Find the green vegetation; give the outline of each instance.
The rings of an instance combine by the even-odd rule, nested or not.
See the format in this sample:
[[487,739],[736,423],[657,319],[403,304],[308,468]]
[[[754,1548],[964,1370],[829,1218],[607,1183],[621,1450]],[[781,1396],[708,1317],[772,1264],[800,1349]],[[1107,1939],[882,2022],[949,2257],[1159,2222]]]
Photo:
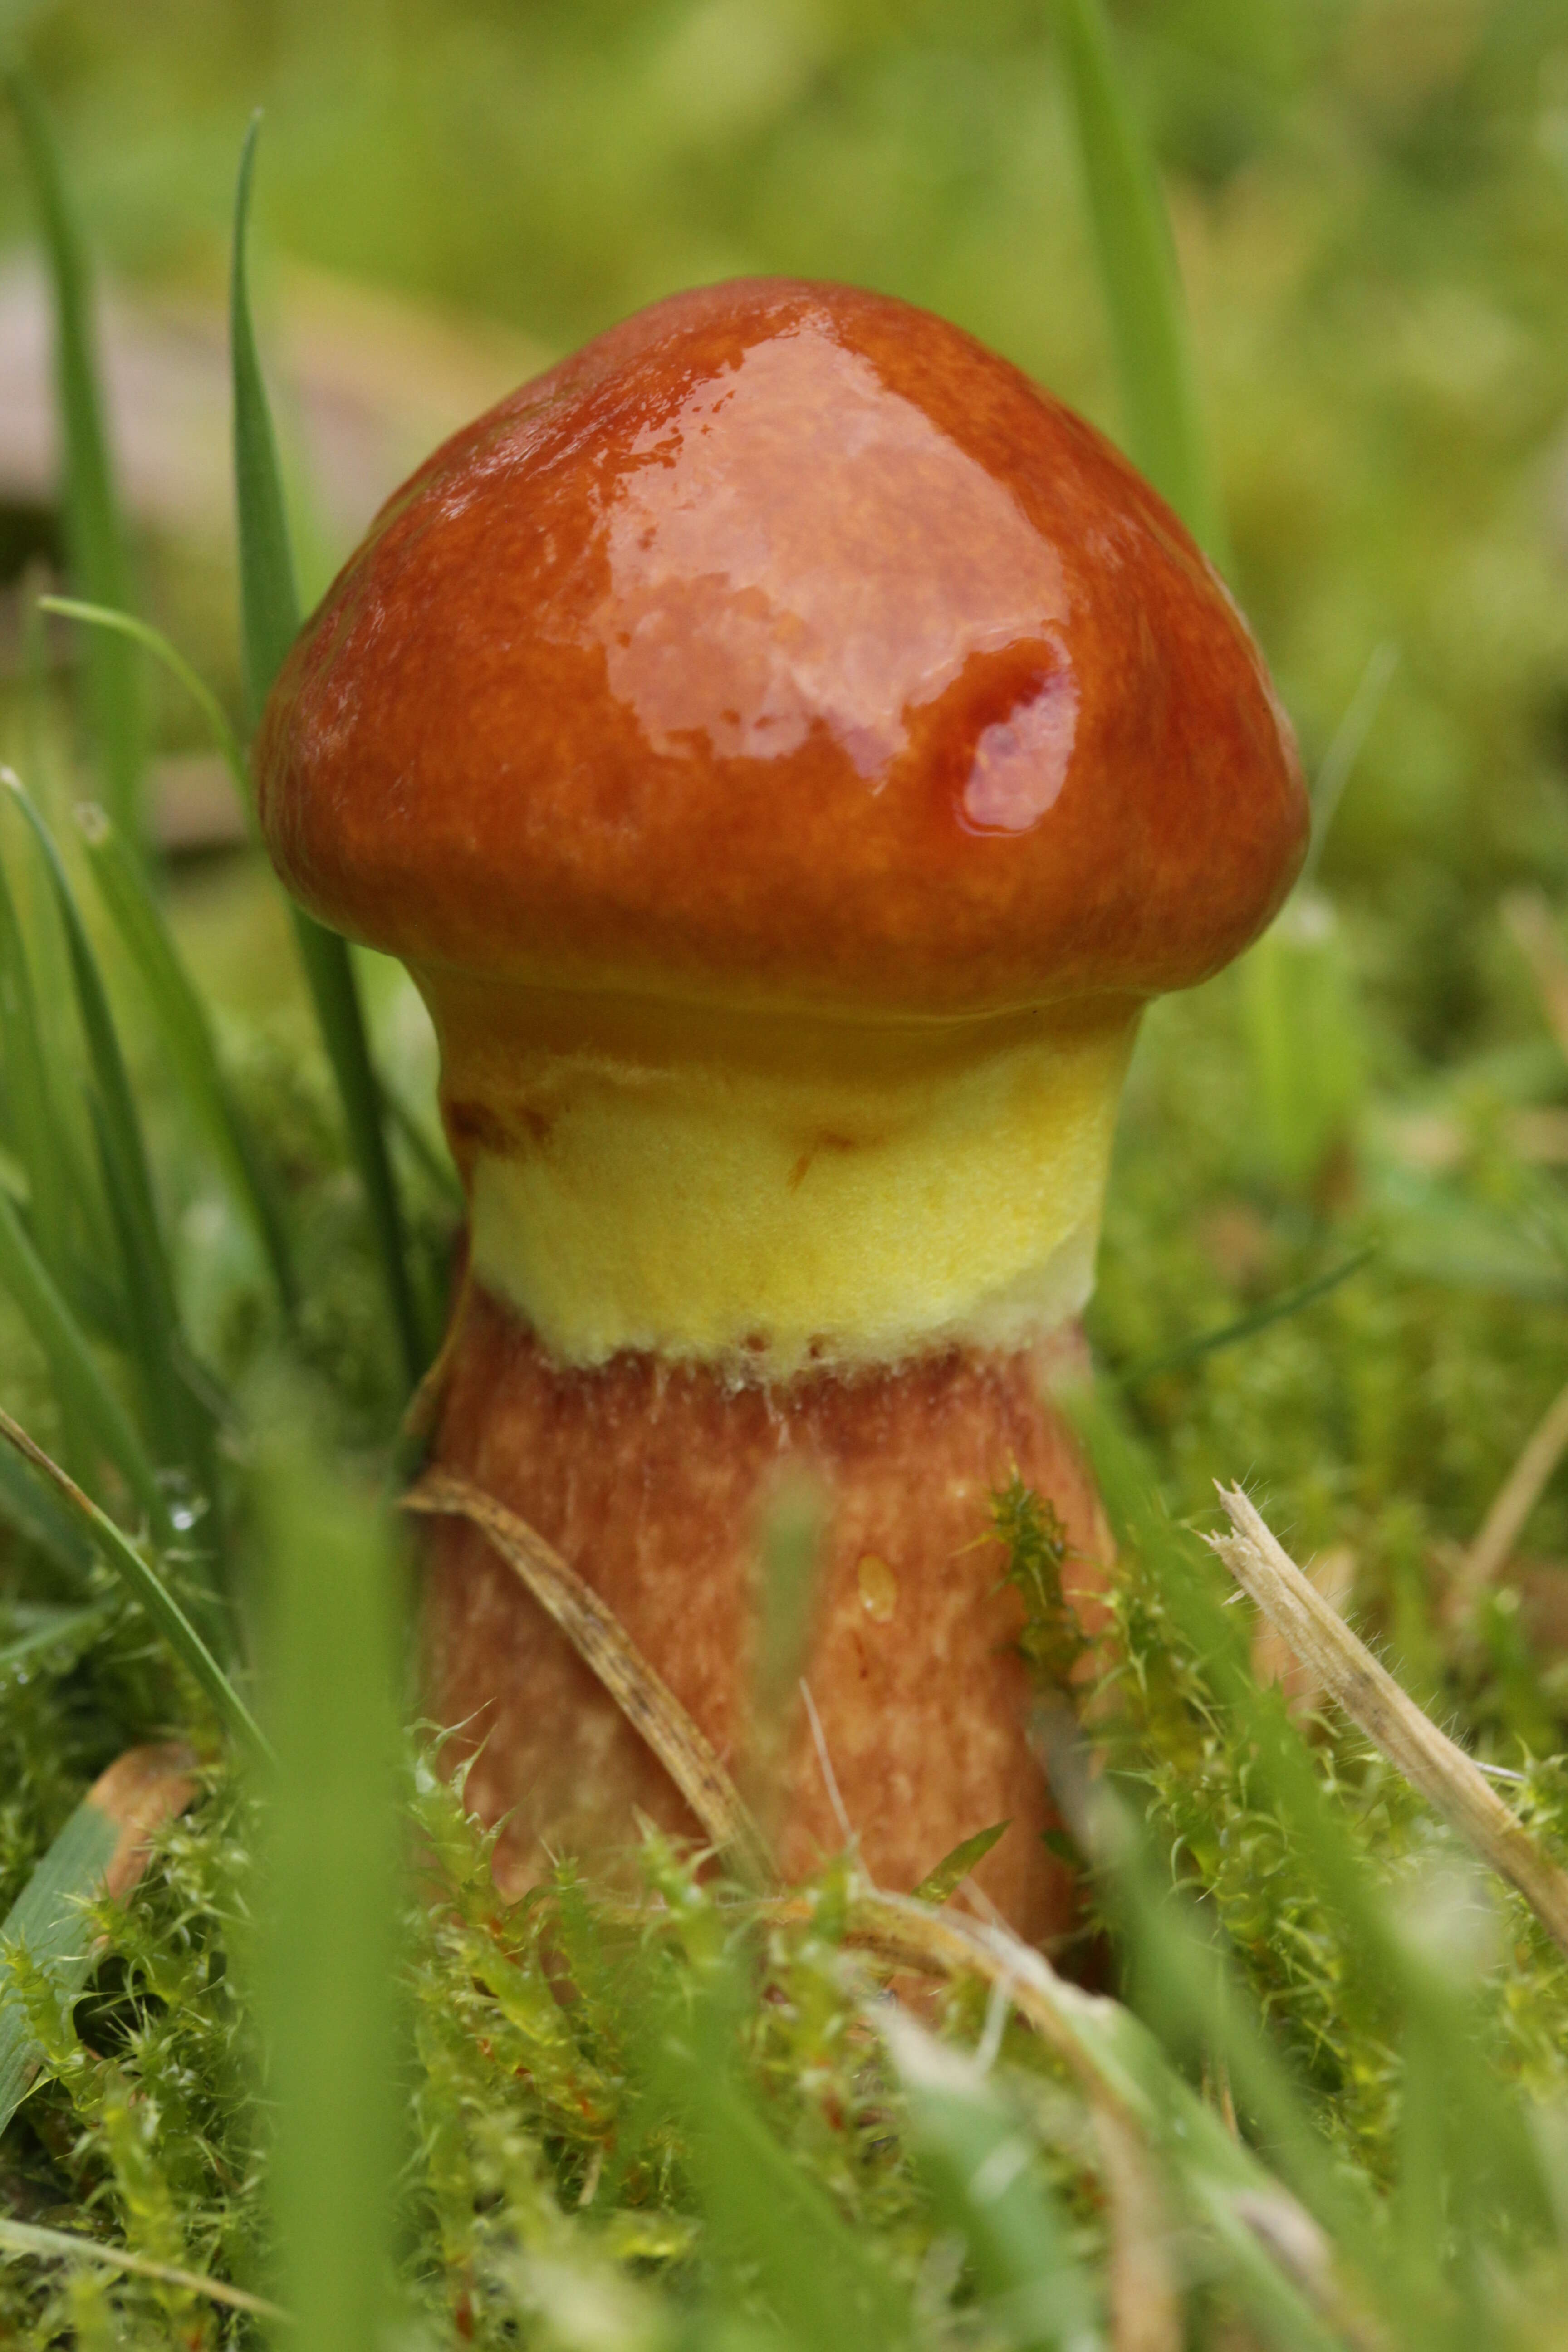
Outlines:
[[[0,1445],[0,2342],[95,2347],[263,2341],[360,2346],[415,2347],[1108,2346],[1241,2346],[1549,2347],[1568,2292],[1568,1961],[1297,1668],[1287,1680],[1205,1547],[1216,1478],[1255,1486],[1279,1532],[1551,1851],[1568,1842],[1568,1478],[1551,1467],[1489,1550],[1475,1538],[1568,1373],[1568,41],[1548,0],[1350,0],[1248,10],[1205,0],[1042,16],[1014,1],[437,4],[220,12],[153,0],[134,11],[37,7],[0,226],[44,235],[64,324],[69,589],[164,625],[178,654],[74,608],[81,692],[52,664],[28,593],[1,701],[0,1148],[0,1402],[66,1475]],[[410,1747],[401,1880],[393,1806],[398,1421],[437,1321],[454,1229],[451,1181],[417,1098],[426,1040],[398,976],[286,915],[258,861],[182,875],[145,845],[142,749],[242,733],[288,641],[295,563],[241,263],[233,277],[240,516],[233,628],[170,541],[125,534],[104,449],[83,295],[87,249],[142,278],[223,283],[234,163],[255,101],[269,105],[257,202],[274,248],[501,317],[559,346],[678,281],[759,266],[868,278],[950,312],[1131,437],[1202,524],[1207,416],[1230,570],[1298,720],[1320,810],[1312,879],[1240,968],[1149,1018],[1126,1103],[1092,1328],[1101,1387],[1084,1421],[1122,1549],[1098,1685],[1041,1721],[1071,1850],[1095,1874],[1097,1922],[1073,1959],[1116,1994],[1100,2006],[998,1955],[953,1890],[994,1824],[931,1873],[923,1910],[872,1902],[845,1865],[771,1903],[650,1838],[641,1908],[563,1866],[527,1903],[503,1908],[461,1797]],[[81,1905],[111,1843],[84,1792],[116,1756],[153,1739],[184,1741],[195,1790],[133,1892]],[[1062,1601],[1063,1545],[1051,1515],[1016,1484],[995,1499],[996,1568],[1024,1592],[1041,1682],[1089,1671]],[[1189,294],[1195,384],[1135,140],[1151,125]],[[936,1972],[916,2013],[891,2016],[878,1986],[923,1956]],[[773,1580],[782,1657],[797,1597],[785,1528]],[[1157,415],[1115,385],[1162,353]]]

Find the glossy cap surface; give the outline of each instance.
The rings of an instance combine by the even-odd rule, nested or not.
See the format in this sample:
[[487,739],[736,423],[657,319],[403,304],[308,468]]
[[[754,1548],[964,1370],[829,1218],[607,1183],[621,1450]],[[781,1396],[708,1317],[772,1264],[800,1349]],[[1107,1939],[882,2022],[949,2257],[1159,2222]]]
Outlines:
[[1307,804],[1291,741],[1255,646],[1226,592],[1172,512],[1094,430],[961,331],[897,300],[837,287],[759,279],[662,301],[595,341],[447,442],[390,502],[300,637],[268,707],[258,760],[262,821],[274,857],[295,893],[329,924],[412,961],[548,984],[891,1014],[973,1015],[1089,994],[1145,995],[1205,978],[1258,933],[1294,878],[1307,835]]

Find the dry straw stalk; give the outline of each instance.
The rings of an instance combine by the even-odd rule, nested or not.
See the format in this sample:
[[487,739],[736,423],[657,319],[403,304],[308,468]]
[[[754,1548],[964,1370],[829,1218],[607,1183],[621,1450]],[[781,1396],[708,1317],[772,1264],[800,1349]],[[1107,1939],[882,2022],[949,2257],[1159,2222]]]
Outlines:
[[1287,1554],[1250,1500],[1240,1489],[1218,1490],[1234,1532],[1208,1538],[1237,1580],[1334,1700],[1421,1794],[1449,1820],[1482,1859],[1522,1894],[1560,1948],[1568,1954],[1568,1874],[1551,1861],[1506,1806],[1474,1762],[1409,1698]]
[[564,1634],[670,1775],[713,1843],[743,1875],[761,1885],[773,1884],[775,1874],[766,1841],[731,1779],[702,1732],[590,1586],[537,1531],[471,1482],[450,1471],[430,1470],[404,1496],[402,1507],[414,1513],[463,1517],[480,1531]]

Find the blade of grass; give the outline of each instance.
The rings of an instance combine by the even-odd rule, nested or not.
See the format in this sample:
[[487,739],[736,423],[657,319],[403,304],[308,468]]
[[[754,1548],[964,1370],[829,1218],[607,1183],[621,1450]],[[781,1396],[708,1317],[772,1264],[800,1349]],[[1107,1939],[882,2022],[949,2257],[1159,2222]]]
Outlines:
[[0,1026],[12,1146],[26,1175],[31,1226],[39,1255],[57,1280],[63,1279],[68,1258],[68,1184],[62,1139],[51,1113],[46,1059],[21,923],[4,866],[0,862]]
[[241,569],[242,650],[248,719],[253,728],[299,628],[301,616],[279,457],[254,327],[248,286],[248,220],[261,117],[258,110],[251,119],[243,145],[236,194],[230,281],[230,327],[237,514]]
[[39,1611],[37,1622],[0,1647],[0,1673],[28,1662],[76,1635],[94,1634],[108,1622],[110,1612],[107,1602],[77,1609],[49,1609]]
[[0,2218],[0,2252],[47,2262],[89,2263],[179,2288],[226,2307],[274,2321],[286,2320],[289,2315],[266,2299],[199,2273],[73,2232],[63,2231]]
[[167,1501],[151,1461],[132,1424],[98,1368],[76,1318],[37,1256],[4,1192],[0,1190],[0,1281],[9,1290],[50,1367],[58,1395],[104,1456],[114,1465],[162,1541],[172,1542],[174,1535]]
[[[68,950],[49,881],[33,853],[29,833],[25,858],[11,868],[29,971],[50,1115],[65,1158],[66,1203],[80,1261],[103,1265],[112,1255],[104,1207],[97,1193],[82,1087],[79,1083],[79,1026],[75,1017]],[[26,723],[20,738],[29,753],[21,772],[34,778],[41,806],[64,806],[71,786],[58,739],[43,714],[52,698],[51,675],[43,641],[42,617],[35,594],[23,604]],[[22,833],[29,832],[19,808],[12,812]],[[61,1280],[80,1309],[82,1301],[62,1274]]]
[[1331,1271],[1267,1302],[1231,1322],[1198,1335],[1165,1353],[1148,1359],[1116,1375],[1117,1384],[1126,1390],[1155,1376],[1174,1370],[1245,1339],[1297,1313],[1361,1271],[1377,1253],[1377,1244],[1367,1244]]
[[60,1570],[69,1587],[80,1588],[92,1566],[93,1553],[78,1528],[56,1503],[51,1490],[34,1477],[15,1454],[0,1447],[0,1518],[16,1533],[40,1549],[51,1564]]
[[[68,1136],[55,1115],[56,1094],[48,1080],[49,1062],[21,921],[4,864],[0,859],[0,1048],[5,1072],[12,1147],[26,1175],[28,1220],[33,1241],[52,1279],[68,1292],[72,1286],[71,1203],[83,1202],[87,1188]],[[68,1465],[82,1471],[89,1461],[84,1432],[61,1397],[63,1448]]]
[[709,2248],[720,2272],[763,2291],[786,2343],[797,2352],[892,2352],[911,2340],[911,2318],[905,2293],[837,2211],[823,2189],[774,2137],[737,2074],[730,2054],[741,1992],[730,1972],[722,1969],[695,2003],[642,2020],[648,2074],[677,2115],[708,2233]]
[[[250,123],[242,153],[236,200],[231,283],[231,342],[236,483],[241,582],[243,652],[249,718],[253,727],[300,625],[299,601],[277,446],[251,316],[247,266],[248,215],[259,121]],[[416,1386],[428,1354],[409,1274],[405,1223],[387,1146],[382,1097],[372,1064],[361,999],[346,942],[294,908],[296,937],[323,1043],[335,1077],[351,1153],[362,1184],[408,1386]]]
[[216,696],[162,632],[131,614],[79,598],[44,594],[36,600],[39,609],[78,621],[95,629],[112,631],[153,656],[184,688],[202,710],[218,751],[236,782],[243,807],[250,814],[249,781],[242,748]]
[[1101,0],[1060,0],[1060,16],[1069,83],[1101,281],[1111,329],[1131,454],[1217,564],[1227,563],[1224,528],[1202,425],[1174,247],[1156,172],[1119,69]]
[[94,1931],[88,1906],[105,1893],[121,1901],[142,1874],[150,1835],[190,1802],[195,1791],[189,1752],[171,1746],[130,1750],[99,1778],[42,1858],[0,1927],[0,2131],[5,2128],[31,2084],[42,2054],[30,2025],[16,1954],[25,1952],[25,1966],[61,2007],[69,2003],[84,1988],[92,1967]]
[[144,1559],[131,1540],[4,1410],[0,1408],[0,1436],[52,1483],[77,1517],[100,1553],[208,1696],[221,1720],[249,1748],[265,1754],[268,1745],[248,1708],[159,1573]]
[[188,1464],[212,1493],[211,1422],[180,1369],[181,1320],[159,1219],[140,1117],[98,961],[54,837],[13,770],[0,766],[0,782],[9,790],[26,818],[43,858],[68,942],[74,987],[94,1081],[89,1105],[103,1161],[111,1226],[119,1238],[123,1295],[135,1337],[136,1367],[148,1427],[169,1460]]
[[181,961],[142,866],[103,810],[79,809],[77,821],[100,891],[143,982],[174,1066],[261,1245],[285,1318],[292,1319],[298,1305],[298,1289],[286,1227],[252,1130],[223,1072],[205,1006]]
[[193,1443],[191,1403],[176,1368],[173,1331],[160,1285],[143,1253],[140,1223],[121,1184],[117,1155],[100,1096],[94,1090],[89,1097],[105,1198],[120,1267],[126,1349],[138,1384],[142,1423],[156,1457],[165,1471],[179,1465],[198,1474],[208,1466],[208,1447],[202,1439]]
[[[105,424],[86,253],[47,115],[27,74],[13,66],[5,76],[21,131],[21,145],[40,216],[56,309],[58,402],[65,456],[65,515],[71,574],[82,593],[98,603],[123,609],[131,605],[131,568]],[[132,838],[137,838],[146,732],[140,678],[129,647],[108,636],[89,643],[87,669],[92,727],[102,765],[107,802]]]
[[379,1082],[386,1116],[436,1192],[445,1199],[448,1205],[461,1213],[466,1213],[466,1198],[458,1171],[444,1145],[432,1139],[419,1118],[384,1076]]
[[1327,840],[1347,785],[1380,710],[1388,688],[1400,662],[1399,648],[1386,640],[1373,648],[1356,688],[1330,744],[1312,786],[1311,835],[1308,853],[1295,887],[1310,889],[1314,882]]
[[399,2150],[395,2012],[400,1877],[397,1576],[388,1530],[313,1451],[296,1400],[272,1417],[260,1489],[268,1573],[262,1599],[269,1721],[278,1746],[269,1820],[269,1899],[264,1919],[263,1983],[277,2132],[269,2171],[279,2251],[280,2298],[297,2315],[289,2339],[302,2352],[371,2352],[381,2340],[393,2258],[393,2204]]
[[982,2311],[1016,2352],[1091,2352],[1103,2342],[1089,2278],[1071,2249],[1066,2220],[1049,2186],[1029,2161],[1035,2151],[1021,2118],[974,2061],[944,2045],[893,2004],[887,2002],[872,2012],[872,2021],[892,2055],[904,2096],[910,2137],[939,2221],[963,2237],[980,2293]]

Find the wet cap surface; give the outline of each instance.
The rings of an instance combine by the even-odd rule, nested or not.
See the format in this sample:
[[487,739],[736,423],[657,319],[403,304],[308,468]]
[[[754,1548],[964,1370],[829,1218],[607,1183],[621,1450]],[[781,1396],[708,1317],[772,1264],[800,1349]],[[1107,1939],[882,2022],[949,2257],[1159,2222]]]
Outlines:
[[1226,593],[1170,511],[1093,430],[960,331],[902,303],[847,289],[763,279],[674,297],[608,332],[457,436],[397,494],[301,635],[268,709],[258,761],[264,828],[286,880],[325,921],[410,961],[557,985],[914,1016],[993,1013],[1085,995],[1144,995],[1205,977],[1259,930],[1292,880],[1306,840],[1307,805],[1293,750],[1255,647]]

